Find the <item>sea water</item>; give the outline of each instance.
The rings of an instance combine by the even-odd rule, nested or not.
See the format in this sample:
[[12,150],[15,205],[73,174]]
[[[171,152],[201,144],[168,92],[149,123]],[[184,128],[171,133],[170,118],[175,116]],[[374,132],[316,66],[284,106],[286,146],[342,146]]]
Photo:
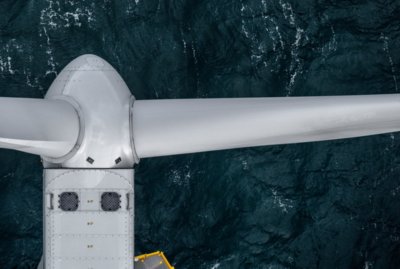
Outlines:
[[[107,60],[118,70],[137,99],[306,96],[398,93],[400,84],[400,1],[274,0],[1,0],[0,5],[0,96],[42,98],[53,80],[66,64],[81,54],[94,53]],[[388,134],[355,139],[221,151],[142,160],[136,169],[136,240],[136,254],[162,250],[177,269],[217,269],[352,268],[373,269],[400,268],[400,134]],[[36,268],[42,252],[42,171],[39,157],[7,150],[0,150],[0,269]]]

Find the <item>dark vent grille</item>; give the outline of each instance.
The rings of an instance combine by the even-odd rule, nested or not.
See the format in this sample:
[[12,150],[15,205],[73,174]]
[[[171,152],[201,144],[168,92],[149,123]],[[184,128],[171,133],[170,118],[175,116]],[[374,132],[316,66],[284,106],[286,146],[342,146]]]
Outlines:
[[75,211],[77,210],[79,205],[79,201],[78,194],[74,192],[64,192],[59,195],[59,208],[64,211]]
[[101,206],[104,211],[117,211],[121,206],[121,200],[120,197],[122,196],[115,192],[106,192],[102,194],[101,199]]

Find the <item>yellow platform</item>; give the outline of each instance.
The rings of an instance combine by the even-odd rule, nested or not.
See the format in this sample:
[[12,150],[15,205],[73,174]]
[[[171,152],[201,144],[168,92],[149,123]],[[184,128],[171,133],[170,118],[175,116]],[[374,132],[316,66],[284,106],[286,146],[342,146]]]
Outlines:
[[170,264],[165,256],[163,252],[159,251],[148,254],[140,255],[136,257],[135,258],[135,269],[175,269]]

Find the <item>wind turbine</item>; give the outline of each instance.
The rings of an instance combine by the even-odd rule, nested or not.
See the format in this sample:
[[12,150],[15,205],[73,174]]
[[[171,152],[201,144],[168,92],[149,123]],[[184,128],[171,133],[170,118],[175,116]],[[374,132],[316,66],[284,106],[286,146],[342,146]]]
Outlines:
[[125,83],[114,68],[104,60],[94,55],[83,55],[68,64],[53,82],[44,99],[0,98],[0,147],[41,155],[44,168],[43,181],[44,235],[43,256],[40,268],[53,269],[81,269],[169,268],[173,268],[160,255],[144,256],[134,260],[134,211],[133,166],[143,158],[235,148],[339,139],[400,131],[400,94],[349,96],[263,98],[199,99],[151,100],[135,100]]

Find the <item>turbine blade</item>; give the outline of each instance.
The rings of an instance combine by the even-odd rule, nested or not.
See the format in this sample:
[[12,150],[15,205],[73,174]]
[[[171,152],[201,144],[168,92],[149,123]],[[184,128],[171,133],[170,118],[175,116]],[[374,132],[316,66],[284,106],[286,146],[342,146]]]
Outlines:
[[72,150],[77,140],[79,131],[79,119],[77,114],[71,104],[61,100],[49,100],[21,98],[0,98],[0,148],[12,149],[53,158],[62,157]]
[[143,158],[150,157],[245,147],[306,142],[356,137],[400,131],[400,94],[382,95],[310,97],[256,98],[153,100],[135,101],[133,109],[133,136],[135,149],[138,156]]

